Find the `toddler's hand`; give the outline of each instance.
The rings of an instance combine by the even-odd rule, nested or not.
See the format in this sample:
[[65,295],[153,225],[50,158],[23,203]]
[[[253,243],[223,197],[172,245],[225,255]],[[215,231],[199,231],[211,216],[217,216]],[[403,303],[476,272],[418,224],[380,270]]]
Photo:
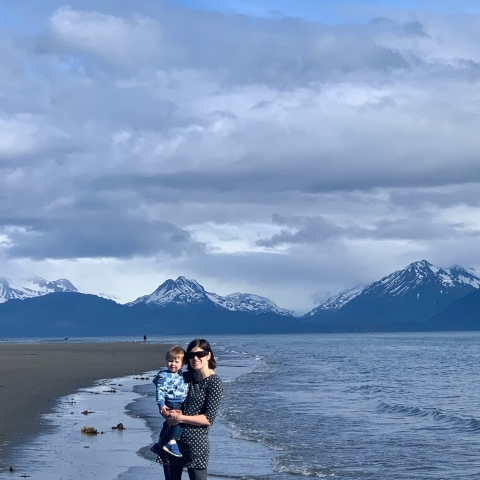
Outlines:
[[167,406],[162,406],[159,410],[161,415],[164,416],[168,413],[169,409]]

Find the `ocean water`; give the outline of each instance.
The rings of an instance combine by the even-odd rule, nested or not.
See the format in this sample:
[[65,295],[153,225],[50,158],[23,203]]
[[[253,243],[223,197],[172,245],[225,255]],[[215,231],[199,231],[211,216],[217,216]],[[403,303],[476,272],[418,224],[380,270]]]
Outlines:
[[[208,477],[262,480],[291,480],[303,477],[372,480],[480,479],[480,332],[444,333],[264,335],[208,337],[219,360],[218,373],[225,382],[224,398],[219,416],[210,433],[212,451]],[[39,480],[48,479],[110,478],[139,480],[164,477],[148,448],[157,435],[161,425],[150,381],[140,381],[130,378],[104,381],[96,387],[101,396],[84,391],[60,400],[56,411],[45,418],[52,428],[28,444],[18,449],[16,461],[19,471]],[[88,421],[100,425],[107,432],[92,439],[81,438],[78,427],[84,421],[73,402],[98,413],[88,416]],[[121,384],[114,406],[104,389],[109,383]],[[122,433],[109,431],[110,425],[121,418],[128,428]],[[151,341],[187,343],[190,338],[157,337]],[[12,478],[6,472],[1,478]]]

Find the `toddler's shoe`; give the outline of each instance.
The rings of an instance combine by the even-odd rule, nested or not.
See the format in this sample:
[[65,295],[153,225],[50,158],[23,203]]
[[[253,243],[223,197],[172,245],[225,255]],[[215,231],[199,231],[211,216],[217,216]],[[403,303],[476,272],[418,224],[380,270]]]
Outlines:
[[160,456],[160,445],[157,443],[153,445],[150,449],[150,450],[158,456],[159,454]]
[[173,444],[168,443],[163,446],[163,450],[167,451],[167,452],[176,457],[182,457],[182,455],[178,447],[177,443],[173,443]]

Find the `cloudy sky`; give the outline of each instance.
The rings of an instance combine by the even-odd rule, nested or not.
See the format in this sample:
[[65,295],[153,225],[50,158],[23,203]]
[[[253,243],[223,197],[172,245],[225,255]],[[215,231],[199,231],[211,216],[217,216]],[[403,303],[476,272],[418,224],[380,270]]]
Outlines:
[[125,302],[152,291],[164,280],[182,275],[194,279],[220,295],[240,291],[268,296],[280,306],[306,312],[326,294],[375,280],[416,260],[426,259],[438,266],[480,267],[480,0],[354,1],[292,0],[68,0],[0,0],[0,274],[18,282],[34,274],[50,279],[66,277],[84,291],[107,294]]

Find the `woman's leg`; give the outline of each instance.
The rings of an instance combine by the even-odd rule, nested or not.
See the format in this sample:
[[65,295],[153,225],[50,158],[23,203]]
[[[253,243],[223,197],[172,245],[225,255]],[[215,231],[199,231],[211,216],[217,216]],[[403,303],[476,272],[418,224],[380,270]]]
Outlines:
[[207,469],[206,469],[187,468],[189,477],[190,480],[207,480]]
[[[168,466],[164,465],[163,467],[165,480],[181,480],[182,472],[183,468],[182,467],[172,466]],[[206,480],[206,475],[205,478]]]

